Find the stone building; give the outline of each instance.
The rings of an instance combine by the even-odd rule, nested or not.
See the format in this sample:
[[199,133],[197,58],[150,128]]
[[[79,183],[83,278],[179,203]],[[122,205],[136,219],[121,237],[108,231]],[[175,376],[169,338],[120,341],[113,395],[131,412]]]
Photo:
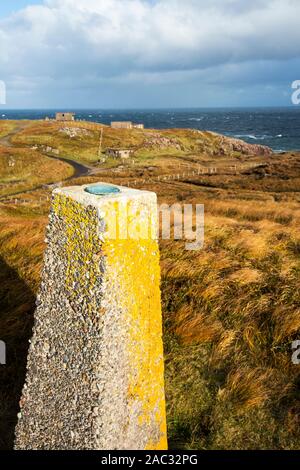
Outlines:
[[133,125],[131,121],[113,121],[115,122],[111,122],[111,127],[117,129],[132,129]]
[[133,150],[127,149],[109,148],[107,148],[106,151],[106,155],[110,157],[117,158],[126,159],[130,157],[133,153]]
[[74,121],[75,119],[75,113],[71,112],[67,112],[63,113],[62,112],[58,112],[57,114],[56,112],[56,121]]
[[132,128],[140,129],[144,129],[144,124],[140,123],[133,123],[130,121],[113,121],[115,122],[111,122],[111,127],[117,129],[134,129]]

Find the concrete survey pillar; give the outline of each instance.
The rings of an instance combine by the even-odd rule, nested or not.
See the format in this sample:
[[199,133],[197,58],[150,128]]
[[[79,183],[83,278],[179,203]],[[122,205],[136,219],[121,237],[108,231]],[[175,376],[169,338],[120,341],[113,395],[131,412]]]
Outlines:
[[164,388],[159,253],[157,238],[157,205],[155,193],[103,184],[55,189],[53,195],[47,237],[47,247],[40,291],[37,300],[34,329],[28,356],[27,375],[20,404],[21,409],[16,430],[15,449],[167,449]]

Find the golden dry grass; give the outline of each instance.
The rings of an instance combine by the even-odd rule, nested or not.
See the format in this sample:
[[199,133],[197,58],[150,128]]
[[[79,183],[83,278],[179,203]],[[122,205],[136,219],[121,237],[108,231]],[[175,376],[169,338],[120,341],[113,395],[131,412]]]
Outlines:
[[0,120],[0,139],[6,136],[10,133],[17,127],[18,123],[15,121],[6,121]]
[[[205,247],[203,252],[187,254],[180,244],[162,243],[163,294],[165,310],[165,337],[167,364],[166,370],[170,431],[175,447],[184,445],[190,448],[247,449],[261,448],[270,449],[297,449],[300,444],[300,436],[295,424],[299,418],[299,387],[300,369],[291,363],[291,342],[299,337],[300,327],[299,303],[300,299],[298,286],[300,269],[298,228],[300,224],[298,206],[294,201],[278,203],[278,211],[272,203],[263,210],[249,201],[228,201],[223,193],[219,202],[216,192],[213,200],[199,191],[198,201],[204,203],[206,208],[205,237]],[[241,209],[246,216],[248,207],[252,219],[240,217]],[[193,384],[186,387],[180,383],[180,378],[186,383]],[[174,363],[178,364],[174,378]],[[194,200],[194,194],[187,199]]]
[[21,148],[9,148],[0,146],[0,196],[6,196],[32,189],[43,184],[64,180],[73,175],[73,168],[68,164],[58,160],[54,160],[34,150]]

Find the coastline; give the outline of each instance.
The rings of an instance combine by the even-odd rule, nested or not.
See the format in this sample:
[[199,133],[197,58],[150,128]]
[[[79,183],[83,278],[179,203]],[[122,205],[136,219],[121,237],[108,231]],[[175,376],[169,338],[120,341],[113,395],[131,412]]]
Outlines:
[[[249,144],[255,143],[269,146],[276,153],[291,151],[300,152],[300,107],[287,107],[285,108],[219,108],[153,109],[120,110],[112,109],[70,109],[76,113],[76,120],[99,123],[109,125],[111,121],[130,121],[144,122],[145,128],[158,130],[171,129],[191,129],[215,132],[231,138],[238,138]],[[34,109],[30,110],[22,109],[1,109],[0,114],[0,121],[13,120],[43,120],[47,116],[52,119],[58,109]]]

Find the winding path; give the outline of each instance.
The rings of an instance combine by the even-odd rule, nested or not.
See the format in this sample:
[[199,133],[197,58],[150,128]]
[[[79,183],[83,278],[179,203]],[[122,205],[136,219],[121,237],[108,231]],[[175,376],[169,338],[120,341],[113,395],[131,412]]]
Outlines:
[[[95,168],[90,166],[85,165],[69,158],[65,158],[53,155],[49,153],[45,153],[41,152],[46,156],[52,159],[61,161],[68,164],[73,168],[74,172],[71,176],[59,181],[51,183],[54,184],[58,184],[62,183],[71,179],[78,178],[84,176],[89,176],[95,172]],[[0,138],[0,144],[8,148],[19,148],[11,142],[11,138],[18,133],[30,125],[26,122],[16,126],[15,128],[4,136]],[[45,184],[36,187],[32,189],[20,191],[9,195],[9,197],[13,197],[22,194],[35,191],[43,188],[47,185]],[[1,196],[0,200],[5,198],[8,196]],[[96,170],[99,171],[99,169]]]
[[11,142],[11,138],[19,132],[25,129],[28,125],[27,123],[23,123],[19,125],[18,125],[11,131],[2,137],[0,139],[0,144],[1,144],[6,147],[14,147],[14,146]]

